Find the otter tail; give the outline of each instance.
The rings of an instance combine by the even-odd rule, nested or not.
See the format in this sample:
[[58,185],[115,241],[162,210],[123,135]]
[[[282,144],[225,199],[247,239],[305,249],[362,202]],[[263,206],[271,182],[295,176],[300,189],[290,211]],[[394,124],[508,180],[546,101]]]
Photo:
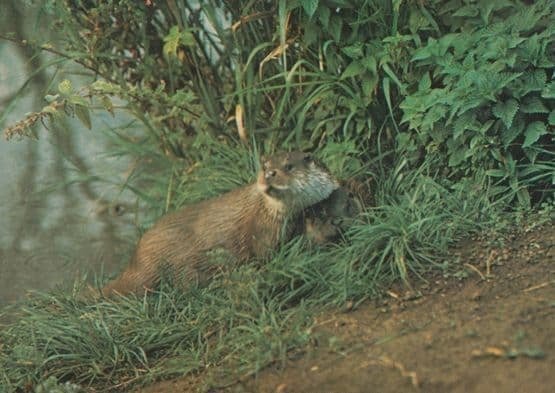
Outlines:
[[148,291],[152,291],[156,283],[155,277],[145,271],[141,271],[130,266],[117,277],[113,280],[107,283],[101,290],[102,297],[112,297],[115,295],[127,295],[133,293],[139,295],[143,294]]

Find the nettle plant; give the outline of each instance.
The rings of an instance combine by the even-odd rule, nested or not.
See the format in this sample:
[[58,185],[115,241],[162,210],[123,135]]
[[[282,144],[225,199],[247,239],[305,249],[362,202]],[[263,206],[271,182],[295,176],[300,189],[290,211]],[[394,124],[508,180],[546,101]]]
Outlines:
[[555,39],[555,23],[553,2],[539,1],[532,5],[506,1],[487,2],[454,2],[446,4],[439,12],[439,18],[452,29],[450,34],[441,35],[439,39],[428,38],[427,44],[415,50],[411,60],[415,72],[421,75],[420,82],[413,84],[411,91],[400,104],[403,114],[403,122],[408,123],[409,130],[398,135],[398,143],[401,149],[416,156],[440,153],[448,163],[449,172],[464,176],[483,171],[497,186],[510,186],[520,205],[529,206],[531,192],[538,198],[552,193],[555,182],[555,152],[554,145],[555,113],[554,43]]

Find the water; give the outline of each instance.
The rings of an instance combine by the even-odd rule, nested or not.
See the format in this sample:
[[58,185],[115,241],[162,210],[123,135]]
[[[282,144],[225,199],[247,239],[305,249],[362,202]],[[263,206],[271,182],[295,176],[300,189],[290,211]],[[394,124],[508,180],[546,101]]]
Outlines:
[[[115,272],[124,263],[133,245],[135,234],[132,214],[122,213],[118,206],[134,201],[131,194],[121,193],[117,187],[91,181],[65,186],[72,179],[93,174],[112,178],[116,184],[122,184],[129,165],[129,159],[107,157],[104,153],[109,147],[107,138],[93,128],[103,128],[105,123],[94,118],[92,131],[83,128],[77,120],[69,120],[67,130],[39,130],[40,139],[36,141],[28,139],[7,141],[2,137],[0,150],[0,306],[21,299],[29,290],[46,290],[60,284],[68,286],[83,273]],[[28,58],[14,45],[0,40],[0,118],[6,111],[6,101],[22,85],[30,72]],[[45,104],[42,100],[49,74],[45,74],[29,86],[28,92],[9,113],[1,127],[23,118],[25,113],[38,110]],[[108,117],[104,120],[112,126],[128,120],[123,117]]]

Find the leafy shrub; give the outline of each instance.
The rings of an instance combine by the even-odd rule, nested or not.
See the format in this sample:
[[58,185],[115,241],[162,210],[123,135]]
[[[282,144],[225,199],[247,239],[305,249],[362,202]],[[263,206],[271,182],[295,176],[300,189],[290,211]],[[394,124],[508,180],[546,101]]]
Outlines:
[[[207,136],[234,147],[240,139],[266,152],[281,147],[320,148],[349,140],[366,160],[391,161],[395,155],[405,155],[413,167],[429,154],[442,156],[442,175],[456,178],[489,176],[503,194],[508,188],[522,206],[530,205],[530,191],[538,198],[553,191],[554,171],[553,127],[555,121],[553,67],[554,15],[552,3],[546,0],[529,4],[518,1],[434,1],[423,3],[377,0],[246,2],[203,1],[202,7],[189,2],[138,2],[126,0],[70,0],[47,3],[64,35],[62,55],[75,60],[102,78],[90,84],[81,95],[95,98],[106,110],[113,110],[112,97],[119,97],[145,125],[166,155],[186,159],[187,165],[196,165],[201,158],[194,152]],[[61,89],[49,106],[25,121],[23,128],[63,108],[91,125],[86,102],[72,91]]]
[[555,81],[554,77],[555,55],[553,48],[555,37],[555,21],[552,2],[542,1],[529,5],[518,2],[497,1],[485,3],[438,2],[437,14],[448,30],[437,38],[429,37],[427,43],[413,51],[411,61],[415,66],[414,73],[421,76],[418,84],[410,87],[409,93],[400,104],[403,114],[403,122],[409,123],[409,129],[397,135],[401,152],[442,155],[450,173],[461,176],[483,171],[498,184],[509,185],[522,206],[530,206],[528,187],[533,191],[552,190],[555,183],[555,153],[553,137],[555,122]]

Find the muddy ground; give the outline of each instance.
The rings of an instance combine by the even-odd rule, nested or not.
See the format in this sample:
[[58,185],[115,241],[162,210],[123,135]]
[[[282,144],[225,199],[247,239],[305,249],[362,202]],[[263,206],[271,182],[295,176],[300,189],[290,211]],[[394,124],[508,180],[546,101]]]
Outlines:
[[[274,365],[263,370],[256,377],[245,377],[227,389],[212,389],[208,391],[280,393],[313,392],[332,393],[383,392],[555,392],[555,226],[552,224],[522,233],[496,247],[486,240],[469,241],[452,251],[460,260],[461,271],[453,277],[428,277],[428,282],[417,284],[411,291],[404,287],[392,288],[382,300],[364,303],[350,312],[333,312],[319,315],[314,329],[315,343],[301,355],[283,365]],[[140,393],[190,392],[200,389],[199,376],[163,382],[141,389]]]

